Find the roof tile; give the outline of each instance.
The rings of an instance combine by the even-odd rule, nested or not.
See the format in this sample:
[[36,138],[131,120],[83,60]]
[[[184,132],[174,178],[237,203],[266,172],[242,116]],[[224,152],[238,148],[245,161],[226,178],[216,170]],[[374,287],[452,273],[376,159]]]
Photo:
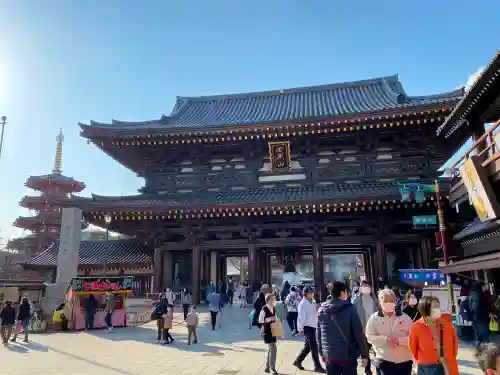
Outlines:
[[[113,127],[119,129],[197,128],[260,124],[339,116],[360,113],[366,113],[429,104],[437,104],[460,99],[463,89],[443,94],[424,96],[407,96],[399,80],[397,75],[387,77],[351,82],[274,91],[197,97],[179,97],[170,116],[164,116],[158,120],[138,122],[114,121],[110,124],[91,122],[91,126],[100,127]],[[83,128],[88,125],[80,124]]]
[[[123,264],[152,265],[152,250],[143,244],[133,240],[113,240],[111,241],[81,241],[79,252],[79,266],[84,266],[101,265],[105,263],[112,264]],[[31,259],[26,262],[26,266],[57,266],[59,247],[59,242],[55,242],[42,253]]]

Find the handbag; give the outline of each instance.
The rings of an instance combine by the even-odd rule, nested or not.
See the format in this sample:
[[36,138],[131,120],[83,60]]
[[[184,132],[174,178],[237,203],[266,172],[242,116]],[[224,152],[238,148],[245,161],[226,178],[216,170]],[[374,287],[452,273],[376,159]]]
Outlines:
[[444,357],[443,341],[444,331],[444,325],[440,323],[439,330],[440,338],[439,343],[436,336],[434,332],[431,327],[431,332],[434,343],[436,347],[437,352],[439,353],[439,360],[443,368],[444,372],[445,375],[450,375],[450,371],[447,363]]
[[273,337],[280,337],[284,336],[284,331],[283,326],[280,320],[276,320],[276,321],[271,323],[270,328],[271,326],[271,332]]
[[492,332],[498,332],[500,330],[499,323],[496,319],[492,318],[490,320],[489,326],[489,330]]

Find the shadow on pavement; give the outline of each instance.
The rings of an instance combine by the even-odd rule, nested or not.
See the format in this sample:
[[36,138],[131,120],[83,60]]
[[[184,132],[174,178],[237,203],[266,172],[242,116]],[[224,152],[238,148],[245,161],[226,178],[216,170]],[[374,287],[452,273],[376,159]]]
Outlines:
[[7,349],[13,352],[22,353],[27,353],[31,351],[33,351],[48,352],[49,348],[43,345],[31,341],[27,343],[19,342],[14,342],[16,343],[10,342],[7,348]]

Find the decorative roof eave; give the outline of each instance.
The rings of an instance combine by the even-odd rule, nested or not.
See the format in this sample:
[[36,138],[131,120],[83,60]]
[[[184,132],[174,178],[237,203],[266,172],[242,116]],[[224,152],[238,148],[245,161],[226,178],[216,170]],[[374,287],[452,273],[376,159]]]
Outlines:
[[[448,99],[439,104],[425,105],[419,105],[391,110],[339,116],[328,118],[304,119],[291,122],[276,122],[260,124],[227,126],[218,128],[199,128],[187,127],[183,129],[166,127],[156,128],[132,129],[130,127],[100,126],[95,122],[90,125],[79,123],[82,130],[81,135],[88,139],[98,138],[145,139],[161,136],[175,138],[183,137],[198,138],[197,142],[201,143],[206,136],[231,135],[228,139],[234,140],[253,139],[252,136],[258,138],[263,135],[272,135],[268,138],[279,136],[275,132],[280,134],[286,132],[290,135],[300,135],[355,131],[406,125],[430,123],[443,120],[458,101],[458,99]],[[243,134],[248,133],[248,138],[232,135],[237,133]]]
[[45,176],[30,176],[27,180],[24,185],[27,187],[38,190],[42,190],[49,185],[54,185],[63,186],[69,188],[68,190],[76,193],[80,192],[86,188],[85,184],[76,180],[72,178],[67,178],[61,179],[50,177],[53,175],[49,175]]
[[[468,123],[467,118],[473,109],[477,107],[478,104],[484,96],[495,84],[500,78],[500,52],[499,50],[495,56],[481,74],[475,81],[468,91],[458,103],[451,113],[437,130],[437,135],[444,133],[445,138],[450,137],[455,131]],[[500,86],[497,82],[497,91]]]
[[20,206],[26,208],[30,209],[33,207],[38,207],[48,205],[52,205],[57,206],[59,203],[58,197],[48,194],[44,195],[32,196],[24,196],[19,203]]
[[487,239],[500,235],[500,220],[494,219],[486,222],[482,222],[478,219],[476,219],[463,230],[454,236],[454,239],[461,241],[462,245],[467,245]]
[[[171,209],[170,210],[159,208],[147,211],[126,210],[121,211],[108,208],[103,208],[98,211],[86,211],[86,215],[90,221],[100,222],[104,223],[105,216],[111,216],[112,221],[117,220],[135,221],[136,220],[167,220],[236,217],[297,215],[312,214],[345,213],[360,212],[383,211],[391,211],[410,208],[433,207],[437,205],[432,196],[424,203],[408,202],[404,202],[395,199],[391,200],[364,200],[352,201],[341,203],[324,203],[316,202],[307,204],[303,202],[290,202],[279,204],[257,205],[247,205],[243,204],[223,207]],[[447,201],[443,197],[442,201]]]

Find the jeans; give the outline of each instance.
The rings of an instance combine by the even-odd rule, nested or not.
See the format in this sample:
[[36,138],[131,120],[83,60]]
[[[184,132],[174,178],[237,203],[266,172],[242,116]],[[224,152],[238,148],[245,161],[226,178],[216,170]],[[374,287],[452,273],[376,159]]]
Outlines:
[[184,322],[187,318],[187,317],[189,310],[189,306],[191,305],[187,304],[183,304],[183,308]]
[[297,330],[297,326],[298,312],[291,312],[289,311],[287,315],[287,322],[292,332],[296,332]]
[[475,322],[474,324],[473,322],[473,328],[475,337],[476,347],[478,350],[482,343],[485,343],[490,341],[490,336],[489,323],[479,323]]
[[218,312],[216,311],[210,311],[211,319],[212,330],[215,330],[217,320],[217,316]]
[[266,364],[265,366],[266,370],[276,371],[276,367],[277,349],[277,344],[278,343],[274,342],[272,343],[268,343],[268,350],[266,354]]
[[440,364],[428,364],[424,365],[420,364],[418,366],[417,374],[420,375],[445,375],[444,369],[442,365]]
[[93,311],[86,311],[85,314],[85,329],[89,330],[94,328],[94,324],[95,312]]
[[357,375],[357,358],[353,358],[349,360],[349,361],[341,363],[330,363],[326,360],[326,367],[327,375]]
[[29,326],[30,321],[31,320],[27,319],[19,323],[18,321],[18,325],[14,331],[14,335],[13,335],[12,339],[14,342],[17,338],[18,334],[20,334],[21,326],[24,334],[24,340],[27,341],[28,341]]
[[2,339],[2,343],[7,344],[10,337],[12,333],[13,327],[13,325],[3,325],[1,326],[0,327],[0,334]]
[[231,290],[230,290],[227,292],[228,300],[229,305],[233,306],[234,292]]
[[377,367],[379,371],[380,375],[411,375],[413,365],[413,361],[409,361],[401,363],[395,363],[383,360],[379,362]]
[[112,312],[107,312],[105,318],[105,322],[107,326],[107,328],[111,328],[113,327],[112,322]]
[[305,326],[304,329],[304,346],[303,348],[297,357],[295,361],[296,364],[302,364],[302,363],[309,353],[311,353],[315,370],[322,367],[321,363],[319,359],[318,347],[316,337],[316,328]]

